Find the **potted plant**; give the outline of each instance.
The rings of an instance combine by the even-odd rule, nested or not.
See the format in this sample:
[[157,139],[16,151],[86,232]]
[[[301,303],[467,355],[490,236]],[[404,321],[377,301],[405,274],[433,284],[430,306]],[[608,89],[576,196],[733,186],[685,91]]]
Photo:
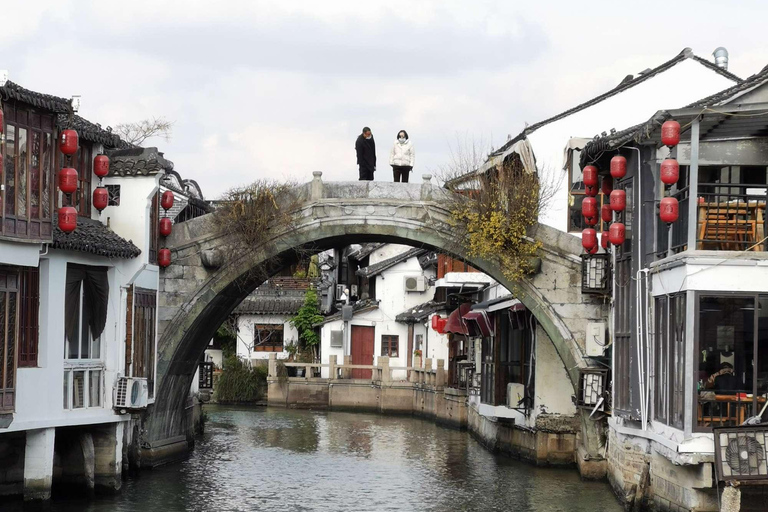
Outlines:
[[413,351],[413,367],[417,368],[421,368],[422,366],[422,350],[418,349]]

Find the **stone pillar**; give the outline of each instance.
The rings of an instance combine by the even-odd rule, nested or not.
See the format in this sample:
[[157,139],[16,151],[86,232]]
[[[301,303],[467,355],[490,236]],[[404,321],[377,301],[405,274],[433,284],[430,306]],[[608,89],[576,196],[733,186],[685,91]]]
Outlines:
[[275,353],[270,353],[268,357],[268,377],[277,378],[277,362]]
[[[345,379],[350,379],[351,377],[351,369],[347,368],[343,368],[342,373],[342,378]],[[345,355],[344,358],[344,364],[345,366],[351,364],[351,356]]]
[[436,376],[435,386],[441,388],[445,386],[445,380],[444,359],[437,359]]
[[420,199],[423,201],[428,201],[432,199],[432,186],[431,182],[432,176],[431,174],[422,174],[422,183],[420,193]]
[[311,200],[319,200],[323,198],[323,190],[324,186],[321,178],[323,173],[320,171],[313,171],[313,179],[311,183]]
[[381,373],[381,381],[385,383],[391,382],[391,372],[389,362],[389,356],[382,356],[378,358],[378,365],[380,369]]
[[423,383],[426,385],[432,385],[431,375],[432,377],[432,358],[425,358],[424,369],[425,370]]
[[30,430],[26,432],[26,444],[24,458],[24,475],[23,494],[24,500],[50,500],[53,471],[54,455],[55,428],[46,428],[44,429]]
[[123,433],[124,423],[121,422],[99,426],[92,431],[92,441],[94,457],[94,484],[100,491],[116,492],[121,488],[122,480],[122,471]]
[[337,371],[336,367],[337,357],[336,355],[330,355],[329,358],[329,380],[333,380],[337,379]]

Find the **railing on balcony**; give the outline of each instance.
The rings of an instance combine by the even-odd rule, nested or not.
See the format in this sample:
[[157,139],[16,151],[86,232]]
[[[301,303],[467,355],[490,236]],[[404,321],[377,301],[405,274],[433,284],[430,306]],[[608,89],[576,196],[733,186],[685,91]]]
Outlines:
[[766,229],[765,221],[766,189],[765,185],[749,185],[725,183],[700,183],[698,196],[697,249],[703,250],[756,251],[766,251],[768,247],[764,241]]

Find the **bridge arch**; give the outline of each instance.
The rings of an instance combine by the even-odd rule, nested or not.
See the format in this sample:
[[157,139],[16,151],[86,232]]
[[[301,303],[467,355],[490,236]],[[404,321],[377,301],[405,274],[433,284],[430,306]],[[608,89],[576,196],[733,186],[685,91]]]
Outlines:
[[604,305],[584,302],[580,290],[580,242],[577,238],[541,224],[534,235],[542,243],[540,272],[514,284],[504,276],[503,270],[496,262],[469,256],[456,241],[450,217],[451,192],[428,183],[416,184],[365,182],[322,182],[320,173],[315,173],[314,180],[295,189],[298,205],[292,214],[296,222],[290,228],[276,229],[270,240],[239,255],[228,249],[228,238],[220,233],[214,213],[176,225],[167,242],[173,254],[172,264],[161,272],[158,320],[157,397],[150,413],[147,432],[150,442],[178,438],[186,430],[186,417],[183,406],[200,356],[218,327],[244,298],[269,275],[273,274],[301,248],[325,249],[352,243],[389,242],[433,249],[459,257],[490,276],[509,289],[515,288],[519,299],[534,315],[553,343],[575,389],[578,382],[578,368],[587,366],[583,357],[584,330],[588,319],[604,319]]

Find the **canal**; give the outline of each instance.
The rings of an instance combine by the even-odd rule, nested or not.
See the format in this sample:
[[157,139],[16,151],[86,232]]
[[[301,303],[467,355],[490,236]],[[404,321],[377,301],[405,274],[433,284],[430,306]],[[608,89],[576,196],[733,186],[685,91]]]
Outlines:
[[[432,422],[409,417],[389,417],[380,415],[218,406],[208,405],[206,430],[187,461],[147,471],[125,481],[122,492],[115,496],[73,500],[58,497],[44,509],[52,512],[91,511],[271,511],[441,511],[474,510],[547,511],[621,511],[607,483],[581,482],[576,470],[539,468],[485,451],[468,433],[436,426]],[[3,510],[25,511],[34,509],[17,502],[0,505]]]

